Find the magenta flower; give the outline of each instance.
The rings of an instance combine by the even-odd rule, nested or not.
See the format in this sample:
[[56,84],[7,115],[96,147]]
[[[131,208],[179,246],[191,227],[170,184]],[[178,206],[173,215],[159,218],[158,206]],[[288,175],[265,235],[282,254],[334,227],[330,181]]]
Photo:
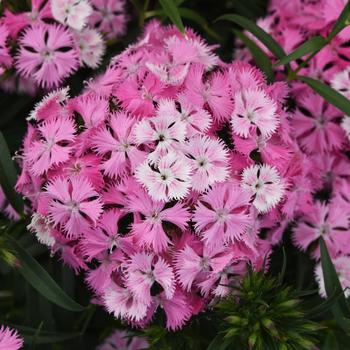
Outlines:
[[170,266],[163,258],[154,256],[153,254],[141,253],[136,253],[130,257],[130,261],[127,263],[126,278],[126,284],[130,291],[137,299],[149,306],[152,300],[151,291],[151,287],[157,282],[163,289],[167,300],[173,297],[175,290],[175,281],[174,274]]
[[100,31],[106,34],[109,39],[112,39],[118,37],[124,33],[126,29],[126,23],[128,19],[127,15],[125,13],[125,0],[90,0],[90,3],[93,9],[93,11],[89,18],[89,23]]
[[203,236],[203,239],[208,246],[213,246],[238,240],[244,241],[244,234],[250,222],[251,218],[247,212],[250,196],[236,185],[228,183],[217,185],[200,199],[196,208],[193,219],[195,222],[195,228],[197,232]]
[[[305,251],[313,242],[317,241],[319,237],[323,237],[331,254],[334,254],[343,251],[349,252],[350,235],[349,218],[349,213],[342,207],[334,203],[327,205],[320,202],[316,202],[312,211],[304,214],[294,230],[293,239],[294,243],[300,248]],[[319,249],[316,249],[313,253],[315,257],[319,257]]]
[[147,313],[147,309],[148,305],[144,303],[140,300],[136,298],[133,294],[130,289],[118,285],[112,282],[111,284],[105,291],[103,298],[104,305],[106,306],[108,312],[112,313],[116,318],[123,318],[129,320],[135,321],[139,321],[145,317]]
[[149,345],[146,339],[136,336],[129,332],[124,330],[116,330],[107,338],[103,342],[100,346],[98,346],[96,350],[114,350],[118,349],[131,350],[135,350],[148,349]]
[[135,221],[132,225],[131,233],[136,240],[137,244],[153,250],[154,252],[159,253],[165,250],[171,242],[163,226],[169,223],[173,224],[182,231],[185,230],[190,217],[189,213],[184,206],[177,202],[173,207],[165,208],[164,202],[154,202],[143,190],[139,190],[135,194],[130,196],[127,207],[130,212],[141,214],[143,219]]
[[98,219],[102,211],[102,203],[97,192],[93,188],[87,179],[79,177],[70,179],[66,178],[58,178],[51,182],[46,187],[46,192],[49,198],[50,198],[48,212],[51,219],[56,226],[60,225],[69,237],[78,237],[88,229],[90,225],[96,225]]
[[129,170],[135,170],[136,166],[142,162],[146,154],[138,149],[135,143],[132,135],[132,131],[135,125],[135,119],[124,113],[119,112],[112,114],[109,121],[110,129],[108,131],[105,127],[96,132],[92,139],[92,146],[99,156],[105,156],[105,160],[102,164],[101,167],[104,173],[109,176],[115,178],[124,174]]
[[13,330],[8,327],[6,327],[2,325],[0,328],[0,350],[19,350],[23,345],[23,340],[18,334],[16,330]]
[[63,79],[67,77],[78,68],[79,62],[72,35],[63,27],[59,25],[37,24],[27,28],[19,41],[20,49],[16,61],[16,67],[21,75],[26,78],[32,77],[38,84],[44,88],[52,88],[56,87],[61,83]]
[[[11,66],[12,62],[12,58],[10,54],[9,50],[6,44],[9,33],[7,28],[4,24],[0,24],[0,68],[1,70],[3,66],[4,67],[6,68]],[[1,71],[0,74],[1,76]]]
[[299,107],[293,118],[293,128],[296,134],[297,139],[302,147],[310,154],[311,153],[326,152],[330,150],[339,150],[345,141],[345,134],[343,130],[337,122],[342,116],[340,112],[336,108],[329,104],[320,96],[312,93],[305,96],[299,99]]
[[40,133],[40,138],[32,142],[30,150],[27,155],[29,161],[31,165],[31,168],[35,175],[40,175],[49,170],[52,166],[57,165],[69,159],[69,155],[72,149],[72,143],[75,139],[74,132],[75,134],[75,128],[72,120],[68,118],[57,118],[46,121],[37,128]]
[[244,90],[235,94],[234,99],[235,102],[232,114],[231,121],[233,132],[239,136],[247,138],[247,137],[252,136],[252,131],[257,132],[258,129],[263,136],[268,137],[272,135],[276,130],[279,122],[276,113],[277,107],[273,100],[269,98],[263,90],[257,89],[251,89],[247,90]]
[[229,119],[229,117],[232,111],[232,102],[230,93],[228,76],[221,73],[215,73],[210,76],[210,80],[205,83],[203,81],[203,67],[198,65],[192,68],[189,73],[185,83],[186,89],[184,93],[187,100],[201,108],[206,104],[208,105],[212,112],[215,120],[221,122]]

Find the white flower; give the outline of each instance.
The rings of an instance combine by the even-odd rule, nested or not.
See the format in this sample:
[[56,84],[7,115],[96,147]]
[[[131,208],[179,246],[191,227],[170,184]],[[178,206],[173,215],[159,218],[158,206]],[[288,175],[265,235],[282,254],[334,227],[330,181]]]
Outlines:
[[252,197],[252,202],[259,212],[266,212],[277,205],[283,196],[285,187],[276,169],[266,164],[262,165],[253,165],[243,171],[241,183],[242,188],[250,193]]
[[135,175],[138,181],[145,186],[150,196],[155,200],[166,201],[174,199],[177,200],[184,198],[188,193],[190,186],[190,182],[191,166],[189,162],[181,153],[177,153],[171,150],[169,153],[159,159],[158,163],[156,165],[152,164],[147,160],[138,167]]
[[80,55],[80,60],[89,67],[94,68],[98,67],[102,59],[102,57],[105,51],[105,44],[101,34],[97,30],[90,28],[85,28],[81,31],[75,32],[74,37],[77,43],[79,50]]
[[52,236],[51,231],[52,228],[47,218],[37,213],[33,213],[31,223],[26,227],[35,234],[39,242],[49,247],[52,247],[55,243],[56,241],[54,237]]
[[72,28],[77,30],[81,30],[86,24],[88,18],[92,13],[93,9],[92,8],[87,0],[51,0],[51,8],[53,17],[59,22],[67,25]]

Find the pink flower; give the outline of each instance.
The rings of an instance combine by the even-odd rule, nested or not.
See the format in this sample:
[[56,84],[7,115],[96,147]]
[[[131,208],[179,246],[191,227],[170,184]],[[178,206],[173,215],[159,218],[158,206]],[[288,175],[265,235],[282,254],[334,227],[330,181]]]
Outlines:
[[126,284],[136,299],[149,306],[152,300],[151,293],[151,289],[154,283],[158,283],[163,289],[167,300],[173,297],[175,290],[175,281],[174,274],[170,266],[163,258],[154,256],[153,254],[141,253],[136,253],[130,257],[130,261],[127,263],[126,278]]
[[48,209],[50,217],[55,225],[61,225],[69,237],[78,237],[88,229],[91,224],[96,225],[98,219],[102,211],[102,204],[98,194],[93,188],[89,181],[84,178],[78,177],[72,179],[62,178],[58,178],[51,182],[46,187],[46,192],[50,199]]
[[[331,254],[343,251],[349,251],[350,236],[349,219],[349,213],[340,206],[332,203],[328,205],[320,202],[316,202],[312,211],[304,214],[294,230],[293,240],[296,245],[303,250],[305,250],[309,247],[311,243],[317,241],[319,237],[323,237]],[[319,257],[319,249],[313,252],[315,257]]]
[[347,68],[333,75],[333,77],[331,81],[331,86],[336,90],[345,96],[345,97],[350,98],[350,68]]
[[101,166],[106,175],[112,177],[117,177],[123,175],[129,170],[134,170],[138,164],[144,160],[145,156],[144,152],[139,150],[136,145],[131,134],[135,124],[135,119],[122,112],[118,112],[111,115],[109,122],[110,130],[104,127],[97,131],[92,140],[93,149],[101,156],[106,156],[104,161]]
[[271,136],[276,130],[279,123],[276,113],[277,107],[274,101],[268,97],[264,91],[259,89],[248,89],[236,93],[234,97],[234,109],[232,113],[231,121],[233,132],[239,136],[247,138],[247,137],[252,136],[252,131],[257,132],[257,129],[263,136],[267,137]]
[[124,217],[125,213],[117,209],[110,209],[112,210],[106,211],[102,214],[98,223],[98,226],[88,230],[84,234],[83,238],[81,241],[81,250],[88,261],[90,261],[94,258],[103,258],[105,254],[110,254],[115,251],[121,252],[124,251],[129,252],[131,250],[131,244],[119,232],[119,228],[120,220]]
[[53,17],[60,23],[65,24],[74,29],[78,30],[82,30],[87,22],[88,18],[92,12],[92,8],[88,0],[51,0],[51,8]]
[[228,171],[228,152],[220,141],[204,136],[198,136],[190,139],[185,148],[185,152],[190,160],[191,161],[192,169],[191,181],[193,189],[202,192],[208,189],[212,185],[218,182],[222,182],[226,180],[229,174]]
[[229,82],[226,75],[221,73],[216,73],[211,75],[209,80],[205,83],[203,81],[203,67],[197,65],[192,68],[189,73],[185,83],[186,89],[184,93],[187,100],[201,108],[206,104],[208,105],[212,112],[215,120],[221,122],[229,119],[229,117],[232,112],[232,102],[230,97]]
[[173,207],[165,208],[164,203],[153,201],[143,190],[139,190],[128,198],[128,210],[133,213],[137,213],[141,214],[143,219],[135,221],[132,225],[131,233],[135,238],[138,245],[151,249],[157,253],[159,253],[165,250],[171,242],[164,228],[167,222],[174,225],[182,231],[185,230],[188,221],[190,217],[189,213],[184,206],[177,202]]
[[337,122],[342,116],[340,112],[336,108],[329,104],[320,96],[312,93],[305,96],[299,99],[299,107],[293,117],[293,126],[297,139],[302,147],[310,154],[320,152],[324,153],[330,150],[336,150],[340,149],[345,140],[345,134],[344,132]]
[[175,199],[178,200],[186,196],[190,187],[190,182],[191,166],[189,161],[185,157],[178,153],[172,151],[158,159],[157,165],[153,165],[148,161],[146,161],[139,166],[136,170],[135,176],[138,181],[145,186],[149,194],[153,199],[163,201]]
[[97,68],[100,64],[102,60],[103,55],[105,51],[105,44],[102,36],[96,29],[90,28],[85,28],[80,31],[74,33],[74,38],[77,44],[79,51],[80,62],[91,68]]
[[211,246],[232,242],[239,240],[244,241],[244,234],[250,222],[251,218],[247,212],[250,196],[245,192],[241,190],[238,186],[228,182],[228,183],[217,185],[200,199],[196,208],[193,219],[195,223],[195,230],[202,235],[205,243]]
[[41,138],[38,140],[33,141],[26,151],[27,152],[26,156],[31,165],[31,168],[35,175],[41,175],[52,167],[68,160],[72,147],[72,143],[76,137],[74,136],[75,130],[73,122],[70,118],[65,118],[61,117],[46,121],[38,127]]
[[2,325],[0,328],[0,350],[17,350],[23,347],[23,340],[19,335],[16,330],[13,330],[8,327],[6,327]]
[[135,350],[148,349],[149,345],[146,339],[134,335],[125,330],[116,330],[107,338],[103,342],[100,346],[98,346],[96,350],[115,350],[119,349],[130,350]]
[[[188,245],[186,246],[175,254],[175,259],[174,263],[176,271],[176,276],[180,284],[185,291],[190,291],[193,285],[194,284],[198,285],[211,278],[212,273],[221,273],[233,259],[233,254],[227,248],[220,246],[213,248],[209,248],[205,246],[198,252]],[[205,294],[203,289],[201,293]]]
[[69,88],[68,87],[60,89],[51,92],[44,97],[41,101],[36,104],[34,109],[31,112],[27,120],[34,120],[39,121],[47,119],[61,118],[67,115],[66,108],[65,110],[64,104],[67,100],[69,96]]
[[348,116],[344,116],[341,123],[341,126],[345,132],[348,139],[350,142],[350,117]]
[[135,321],[139,321],[145,317],[147,313],[147,305],[141,300],[136,298],[133,294],[130,289],[121,286],[112,282],[111,282],[110,286],[106,289],[103,298],[103,302],[108,312],[113,314],[117,318],[123,318],[129,320]]
[[10,54],[9,50],[6,44],[9,33],[7,28],[4,24],[0,24],[0,66],[9,67],[11,66],[12,62],[12,58]]
[[89,18],[89,23],[100,31],[106,34],[109,39],[113,39],[120,36],[120,35],[124,34],[126,28],[126,24],[128,17],[125,12],[125,0],[90,0],[90,4],[92,5],[93,11]]
[[185,322],[189,320],[193,313],[193,310],[190,299],[183,293],[178,288],[171,299],[167,298],[165,294],[166,293],[162,293],[159,298],[159,304],[163,309],[166,315],[166,328],[169,330],[175,331],[182,327],[185,323]]
[[32,77],[36,83],[44,88],[53,88],[62,82],[63,79],[67,77],[78,68],[78,56],[74,44],[73,38],[67,29],[59,25],[37,24],[26,29],[19,41],[20,49],[16,61],[16,67],[21,75],[27,78]]
[[253,205],[258,209],[258,211],[263,213],[268,211],[277,205],[282,198],[285,190],[285,186],[281,180],[280,176],[275,168],[266,164],[262,165],[253,165],[243,170],[241,184],[244,191],[251,195]]
[[196,106],[192,102],[188,101],[187,96],[183,94],[179,96],[180,108],[180,119],[187,125],[186,132],[187,136],[190,137],[206,132],[212,124],[212,119],[210,113],[204,109]]
[[138,116],[153,116],[155,112],[154,104],[159,98],[164,89],[164,84],[160,81],[152,74],[148,73],[144,73],[142,76],[130,77],[122,84],[115,88],[115,94],[121,102],[122,106],[129,112]]
[[37,213],[34,213],[32,216],[31,222],[27,227],[31,232],[35,233],[36,237],[40,243],[46,245],[46,246],[51,247],[56,243],[56,239],[52,233],[52,226],[49,221],[49,218],[48,218]]

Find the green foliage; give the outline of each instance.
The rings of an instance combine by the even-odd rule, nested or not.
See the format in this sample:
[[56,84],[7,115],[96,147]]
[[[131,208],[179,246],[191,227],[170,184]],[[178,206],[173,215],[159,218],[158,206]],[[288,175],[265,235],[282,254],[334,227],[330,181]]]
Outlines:
[[17,175],[15,167],[13,162],[5,139],[1,131],[0,132],[0,184],[7,198],[11,204],[14,209],[20,214],[22,213],[23,209],[23,201],[20,196],[16,193],[14,189],[16,182]]
[[217,307],[219,318],[224,320],[221,324],[221,332],[222,336],[221,340],[215,339],[214,342],[220,344],[221,348],[225,349],[234,344],[238,349],[283,349],[287,350],[292,349],[303,349],[308,350],[313,348],[317,341],[317,333],[320,328],[318,324],[305,317],[306,312],[306,308],[291,287],[287,287],[281,284],[279,279],[266,275],[262,272],[254,272],[250,271],[243,279],[237,291],[237,296],[232,296],[218,303]]
[[10,246],[13,250],[16,260],[15,267],[28,282],[43,296],[55,304],[67,310],[72,311],[79,312],[84,310],[84,307],[73,300],[65,293],[42,267],[16,240],[9,236],[7,236],[8,241]]
[[184,33],[184,26],[179,12],[175,2],[172,0],[158,0],[161,5],[165,13],[178,29],[183,33]]

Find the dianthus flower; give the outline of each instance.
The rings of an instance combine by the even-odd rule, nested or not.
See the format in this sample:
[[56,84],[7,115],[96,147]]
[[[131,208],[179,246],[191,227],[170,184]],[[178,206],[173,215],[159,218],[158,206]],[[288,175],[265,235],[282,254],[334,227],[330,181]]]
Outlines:
[[17,331],[1,325],[0,330],[0,350],[18,350],[22,348],[23,344],[23,339],[18,335]]
[[[270,238],[282,222],[287,224],[304,198],[293,199],[295,189],[307,175],[302,172],[300,151],[289,124],[289,116],[283,107],[287,89],[283,83],[268,84],[260,70],[239,61],[223,66],[211,46],[189,28],[184,35],[172,26],[162,26],[158,21],[151,21],[138,41],[114,58],[105,73],[89,82],[83,94],[70,98],[66,88],[52,92],[39,103],[30,115],[28,131],[17,159],[23,170],[15,188],[25,196],[32,211],[32,219],[29,229],[52,253],[57,255],[77,273],[84,272],[86,282],[98,302],[117,318],[137,327],[144,327],[151,322],[155,312],[164,313],[166,329],[177,330],[210,303],[231,293],[230,284],[235,285],[246,272],[248,264],[257,270],[262,268],[271,251],[271,242],[258,236],[262,227]],[[92,10],[111,7],[112,3],[91,1]],[[245,120],[242,125],[233,121],[242,114]]]

